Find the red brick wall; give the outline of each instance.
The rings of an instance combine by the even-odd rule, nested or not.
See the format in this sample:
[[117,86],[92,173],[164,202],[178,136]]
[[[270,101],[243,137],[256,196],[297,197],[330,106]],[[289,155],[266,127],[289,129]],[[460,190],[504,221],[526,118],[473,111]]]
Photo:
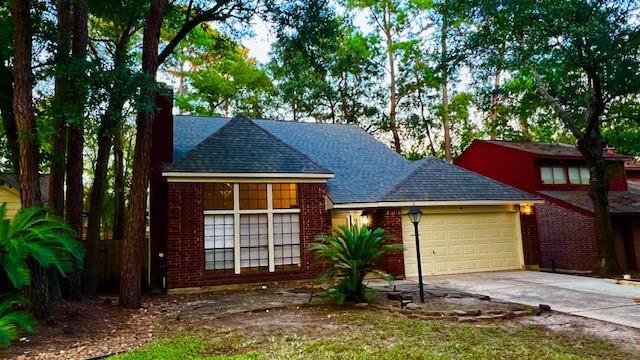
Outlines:
[[593,218],[567,209],[549,201],[535,207],[540,246],[540,268],[552,268],[552,258],[557,269],[585,270],[592,270],[596,267],[598,258],[595,237],[595,232]]
[[204,251],[203,236],[204,226],[202,198],[202,183],[178,183],[170,182],[168,186],[168,221],[167,226],[168,230],[167,247],[167,288],[195,286],[200,283],[204,276]]
[[[390,237],[390,243],[403,243],[402,236],[402,226],[401,209],[397,208],[390,208],[388,209],[379,209],[374,211],[372,215],[372,220],[371,224],[372,228],[382,227]],[[404,276],[404,266],[403,251],[399,251],[385,255],[378,265],[387,272],[395,276]]]
[[538,234],[537,222],[535,212],[537,212],[537,207],[534,207],[534,213],[529,215],[520,214],[521,231],[522,237],[525,266],[536,266],[540,265],[540,248]]
[[246,271],[237,275],[232,272],[224,272],[205,270],[203,237],[204,231],[204,222],[202,202],[202,183],[168,183],[168,211],[167,272],[167,288],[195,287],[212,285],[302,279],[316,276],[320,268],[313,260],[312,255],[306,250],[308,245],[316,236],[330,231],[330,214],[325,209],[326,184],[299,184],[298,189],[299,194],[301,233],[301,268],[293,270],[278,270],[272,273],[265,271]]

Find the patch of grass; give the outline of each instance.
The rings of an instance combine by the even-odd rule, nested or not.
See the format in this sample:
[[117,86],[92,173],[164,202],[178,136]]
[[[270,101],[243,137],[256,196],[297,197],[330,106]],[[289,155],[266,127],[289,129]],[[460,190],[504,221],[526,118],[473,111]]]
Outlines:
[[238,337],[238,333],[231,333],[218,330],[213,337],[205,337],[205,334],[194,334],[188,333],[182,334],[166,339],[153,342],[129,353],[114,356],[109,358],[115,360],[172,360],[176,359],[185,360],[197,359],[216,360],[220,359],[239,360],[253,360],[257,359],[257,355],[252,353],[248,353],[236,355],[228,355],[234,349],[242,338]]
[[474,325],[408,319],[383,312],[355,311],[337,315],[331,321],[334,326],[313,336],[283,328],[279,331],[270,330],[254,333],[249,336],[238,330],[213,330],[180,335],[168,340],[153,343],[133,352],[115,358],[118,359],[264,359],[326,359],[333,358],[356,359],[502,359],[558,359],[629,359],[640,358],[636,355],[622,350],[613,344],[596,337],[554,332],[537,327],[511,326],[496,324]]

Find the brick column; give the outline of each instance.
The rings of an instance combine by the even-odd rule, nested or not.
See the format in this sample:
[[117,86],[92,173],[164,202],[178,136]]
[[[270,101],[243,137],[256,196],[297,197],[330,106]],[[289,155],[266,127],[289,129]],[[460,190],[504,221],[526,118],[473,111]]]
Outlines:
[[536,210],[534,207],[534,213],[528,215],[520,214],[520,219],[523,247],[525,266],[535,269],[540,267],[540,250],[537,225],[536,216]]
[[204,224],[202,194],[202,183],[168,183],[168,202],[167,227],[168,231],[167,252],[167,288],[172,288],[200,286],[204,275],[204,249],[203,238]]
[[325,199],[327,192],[326,184],[306,183],[298,184],[298,189],[300,204],[300,234],[303,268],[311,274],[314,275],[318,273],[322,270],[321,264],[315,261],[313,254],[308,249],[309,244],[314,241],[318,235],[329,235],[331,232],[331,219],[330,212],[325,209]]
[[[387,234],[390,238],[389,243],[399,244],[403,244],[402,233],[402,218],[401,209],[397,208],[390,208],[386,209],[378,209],[373,212],[371,226],[375,228],[379,227],[384,229]],[[398,251],[393,253],[388,254],[380,261],[379,266],[385,271],[397,277],[404,277],[404,264],[403,251]]]

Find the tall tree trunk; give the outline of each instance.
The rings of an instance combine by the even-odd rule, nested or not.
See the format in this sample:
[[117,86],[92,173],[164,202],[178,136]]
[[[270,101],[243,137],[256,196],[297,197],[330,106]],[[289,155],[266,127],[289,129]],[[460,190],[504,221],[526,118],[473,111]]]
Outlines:
[[498,96],[497,92],[500,86],[501,74],[500,69],[496,69],[494,76],[494,92],[496,92],[492,97],[491,103],[490,122],[491,122],[490,127],[490,136],[491,140],[497,139],[498,115],[499,96]]
[[114,240],[123,240],[124,236],[125,200],[125,184],[124,175],[125,177],[123,142],[123,126],[122,122],[119,122],[114,129],[113,140],[114,168],[114,206],[113,233],[112,235]]
[[[11,14],[13,21],[14,62],[14,77],[13,81],[14,87],[13,110],[18,134],[19,150],[19,162],[20,166],[19,177],[21,203],[23,207],[41,206],[38,166],[38,142],[36,125],[33,114],[31,61],[32,53],[32,43],[29,0],[13,0],[11,4]],[[31,308],[35,316],[42,318],[47,317],[49,313],[48,300],[48,279],[46,270],[30,261],[31,273],[31,283],[27,290]]]
[[[83,230],[83,181],[82,177],[84,166],[83,161],[84,139],[84,110],[86,95],[86,56],[88,40],[87,24],[88,16],[85,0],[75,0],[73,8],[74,24],[73,22],[72,56],[74,64],[81,69],[80,73],[73,75],[71,93],[75,102],[70,107],[72,115],[69,119],[67,149],[67,175],[66,210],[66,218],[69,225],[76,233],[79,239],[82,239]],[[72,280],[69,298],[74,299],[80,299],[80,269],[76,269],[70,276]],[[87,266],[95,266],[94,263]],[[87,252],[93,251],[88,248]]]
[[395,67],[394,51],[393,47],[394,45],[391,22],[391,9],[388,5],[385,10],[384,21],[384,31],[386,38],[387,53],[390,79],[390,93],[389,124],[393,138],[395,151],[400,154],[402,152],[398,126],[396,119],[397,105],[397,91]]
[[73,22],[69,0],[56,0],[58,22],[57,27],[58,36],[55,60],[56,62],[53,127],[49,187],[49,197],[48,208],[57,216],[63,216],[64,210],[64,189],[66,153],[66,114],[72,101],[70,94],[70,57]]
[[[109,160],[113,137],[116,127],[120,126],[125,99],[120,90],[121,89],[119,81],[114,81],[108,94],[109,104],[102,119],[98,132],[98,147],[97,158],[95,163],[94,180],[92,187],[90,198],[90,208],[88,220],[86,239],[87,246],[86,265],[84,270],[83,287],[85,294],[95,296],[98,288],[97,275],[98,245],[100,241],[100,235],[102,212],[106,185]],[[123,64],[120,58],[120,51],[116,50],[114,57],[114,68],[117,69]]]
[[19,145],[14,113],[13,110],[14,93],[13,84],[13,76],[12,69],[5,65],[6,59],[0,59],[0,114],[2,117],[3,126],[10,153],[11,160],[16,176],[18,176],[19,168]]
[[[66,152],[66,114],[68,107],[72,102],[70,95],[70,61],[71,39],[73,22],[71,14],[71,8],[69,0],[56,0],[57,20],[57,44],[55,58],[55,69],[54,108],[53,115],[50,162],[50,172],[48,192],[48,202],[47,206],[51,212],[57,216],[62,217],[64,213],[64,187]],[[49,274],[50,301],[56,301],[62,298],[61,284],[57,270],[51,268]],[[68,289],[68,277],[61,281]]]
[[441,33],[441,55],[442,77],[442,123],[444,134],[444,141],[445,159],[448,163],[452,161],[452,150],[449,119],[449,104],[448,81],[448,54],[447,46],[448,22],[447,14],[443,14]]
[[[122,262],[120,277],[120,305],[130,308],[138,308],[141,304],[141,262],[145,240],[146,225],[145,221],[147,190],[149,184],[151,133],[151,127],[155,111],[142,111],[138,113],[136,124],[136,142],[129,200],[127,229],[124,240]],[[143,38],[142,67],[143,72],[148,76],[151,84],[155,84],[155,80],[158,64],[158,50],[160,31],[164,14],[164,0],[151,0],[151,5],[145,23]],[[149,104],[154,102],[156,90],[154,86],[149,86],[142,89],[143,93],[143,100]]]
[[425,106],[424,102],[422,98],[422,89],[419,87],[417,91],[418,93],[418,98],[420,106],[420,109],[421,119],[424,125],[426,130],[426,134],[429,141],[429,146],[431,153],[432,156],[436,157],[437,155],[432,136],[431,134],[430,125],[427,120],[425,114]]
[[537,90],[554,110],[556,114],[578,140],[578,148],[590,169],[590,179],[591,189],[589,193],[593,203],[596,235],[596,242],[600,258],[598,266],[601,274],[611,274],[619,271],[619,266],[615,249],[615,242],[608,200],[609,183],[611,176],[625,170],[606,160],[603,153],[604,147],[601,131],[601,117],[605,113],[606,105],[604,93],[599,75],[594,68],[587,66],[583,67],[588,79],[591,92],[591,97],[585,98],[586,111],[580,115],[587,121],[584,129],[575,122],[570,113],[566,111],[563,105],[548,91],[544,81],[534,67],[529,65],[530,70],[536,82]]
[[600,257],[598,265],[601,274],[614,274],[620,272],[616,251],[608,198],[609,192],[609,182],[611,175],[617,171],[623,171],[623,169],[616,168],[611,169],[612,165],[605,159],[603,153],[604,149],[604,145],[600,134],[599,125],[596,125],[593,134],[587,134],[578,140],[578,148],[584,157],[590,170],[590,178],[591,188],[589,192],[594,208],[594,216],[596,235],[596,243]]

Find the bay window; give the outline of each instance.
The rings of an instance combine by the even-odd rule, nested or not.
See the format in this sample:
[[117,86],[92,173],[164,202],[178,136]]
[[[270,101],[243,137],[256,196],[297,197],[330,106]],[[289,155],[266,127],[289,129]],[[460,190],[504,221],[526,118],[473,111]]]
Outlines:
[[297,183],[205,183],[203,189],[204,209],[205,269],[233,271],[239,275],[242,271],[263,270],[272,272],[278,269],[288,269],[300,267],[301,261],[300,231]]

